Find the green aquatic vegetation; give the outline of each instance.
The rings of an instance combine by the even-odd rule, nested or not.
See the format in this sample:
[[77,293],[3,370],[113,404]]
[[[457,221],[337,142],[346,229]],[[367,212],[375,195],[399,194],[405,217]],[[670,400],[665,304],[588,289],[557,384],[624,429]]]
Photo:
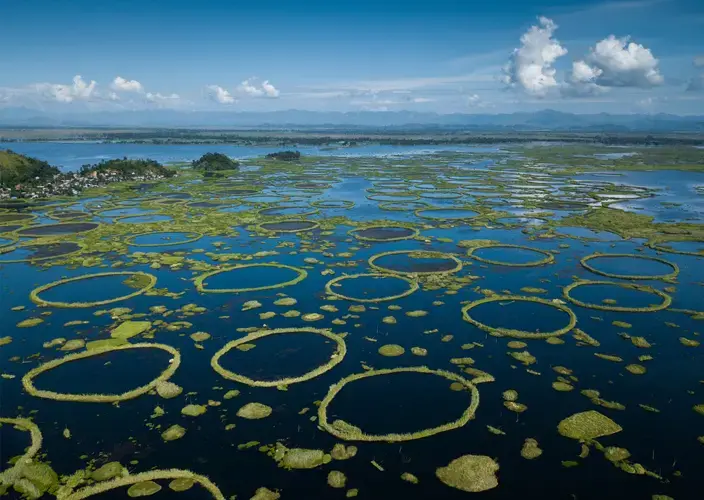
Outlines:
[[415,318],[418,317],[422,317],[426,316],[429,312],[422,310],[415,310],[411,311],[407,311],[405,314],[406,316]]
[[[318,408],[318,421],[321,428],[339,439],[373,442],[399,442],[419,439],[463,427],[473,418],[479,403],[479,392],[473,383],[456,374],[442,370],[432,370],[426,367],[402,367],[393,369],[371,370],[350,375],[332,385]],[[461,384],[471,393],[471,401],[469,406],[458,419],[439,426],[410,433],[393,433],[377,435],[366,434],[359,428],[341,420],[337,420],[331,423],[328,420],[327,409],[331,402],[344,386],[354,381],[370,377],[390,375],[399,373],[416,373],[436,375]],[[480,383],[488,380],[480,379],[475,379],[474,383]]]
[[462,358],[454,358],[450,359],[450,363],[456,365],[473,365],[475,362],[473,358],[469,357],[464,357]]
[[203,414],[207,411],[207,407],[203,405],[189,404],[181,409],[181,414],[185,416],[194,417],[199,416]]
[[321,306],[320,309],[326,312],[330,312],[332,313],[339,312],[339,309],[335,306],[331,304],[328,304]]
[[[521,339],[543,339],[562,335],[570,331],[576,325],[577,321],[576,316],[572,310],[564,304],[549,300],[536,297],[512,295],[493,295],[466,304],[462,309],[462,316],[464,320],[483,330],[494,336],[500,337],[505,336]],[[496,302],[511,302],[514,301],[521,301],[538,303],[554,307],[568,314],[569,318],[568,324],[564,327],[550,332],[534,332],[503,328],[495,328],[480,322],[469,315],[469,311],[474,308],[485,303]]]
[[[25,391],[32,396],[60,401],[112,403],[133,399],[149,392],[157,387],[159,383],[167,382],[179,367],[181,360],[180,352],[173,347],[163,344],[145,343],[109,347],[70,354],[64,357],[50,361],[32,369],[23,376],[22,383]],[[34,385],[33,380],[39,375],[66,363],[115,351],[126,350],[129,349],[159,349],[171,354],[172,358],[168,366],[158,377],[146,384],[121,394],[70,394],[38,389]]]
[[[468,249],[467,255],[480,262],[487,264],[514,267],[535,267],[553,263],[555,259],[553,254],[550,252],[536,248],[519,245],[494,243],[478,246],[474,246]],[[532,251],[544,255],[543,259],[522,263],[518,263],[492,260],[483,258],[475,254],[475,251],[488,248],[509,248]]]
[[491,433],[495,435],[506,435],[506,432],[498,428],[488,425],[487,426],[487,430]]
[[561,381],[557,381],[552,383],[552,388],[557,391],[560,392],[569,392],[573,390],[574,388],[571,384]]
[[510,389],[511,390],[507,390],[502,393],[502,396],[505,401],[517,401],[518,399],[518,393],[516,390]]
[[[582,307],[600,310],[623,312],[655,312],[665,309],[670,306],[672,299],[669,295],[653,287],[629,283],[625,283],[604,281],[579,280],[563,288],[563,294],[564,298],[573,303]],[[592,285],[608,285],[617,286],[625,289],[636,290],[653,294],[659,296],[663,301],[659,304],[655,304],[644,307],[632,307],[590,303],[586,303],[571,297],[570,292],[576,288],[582,286],[589,286]]]
[[207,340],[211,338],[210,334],[206,332],[196,332],[192,334],[191,333],[190,338],[195,342],[202,342]]
[[262,305],[259,301],[255,300],[249,300],[251,301],[246,301],[242,306],[242,310],[243,312],[262,307]]
[[633,345],[639,348],[650,348],[651,344],[644,337],[636,336],[631,336],[630,339]]
[[324,315],[317,313],[306,313],[301,316],[301,320],[308,322],[313,322],[318,321],[324,319]]
[[507,354],[523,364],[523,365],[528,366],[536,363],[537,359],[527,351],[523,351],[519,352],[512,351],[507,353]]
[[115,461],[105,464],[90,473],[90,478],[97,482],[110,480],[127,474],[128,472],[119,462]]
[[13,338],[10,336],[6,336],[4,337],[0,337],[0,347],[2,346],[9,345],[11,342],[12,344]]
[[25,418],[12,418],[0,417],[0,425],[6,424],[11,425],[20,430],[30,433],[31,444],[22,455],[13,460],[11,466],[7,469],[0,471],[0,492],[3,492],[5,488],[16,486],[17,484],[30,483],[26,485],[39,493],[35,498],[40,497],[43,492],[35,485],[30,481],[25,478],[28,468],[36,463],[35,458],[41,449],[43,441],[43,436],[38,426],[30,420]]
[[100,340],[92,341],[85,343],[85,347],[87,351],[91,351],[100,350],[107,348],[111,348],[121,346],[128,344],[128,341],[124,339],[104,339]]
[[153,231],[151,232],[147,232],[131,235],[126,238],[125,242],[127,245],[139,247],[155,247],[172,246],[189,244],[199,240],[204,236],[202,233],[191,231],[182,233],[187,235],[186,239],[174,242],[169,241],[165,242],[151,243],[139,244],[135,242],[135,238],[142,236],[156,236],[160,234],[172,234],[176,232],[172,231]]
[[414,475],[410,473],[406,472],[403,472],[400,477],[402,480],[412,484],[419,484],[419,479]]
[[390,357],[395,357],[403,355],[405,353],[405,349],[401,346],[396,344],[388,344],[382,346],[378,349],[378,353],[383,356]]
[[[43,306],[48,306],[62,308],[84,308],[100,306],[109,304],[133,298],[142,294],[153,288],[157,282],[157,278],[153,275],[141,272],[106,272],[84,275],[60,280],[37,287],[30,292],[30,299],[36,304]],[[102,277],[106,276],[122,276],[137,277],[141,279],[148,280],[148,284],[132,293],[114,298],[99,301],[85,302],[76,302],[48,301],[40,298],[39,294],[45,291],[67,283]]]
[[225,400],[229,400],[234,398],[240,395],[240,391],[236,389],[234,389],[226,392],[223,397]]
[[574,328],[572,332],[573,338],[579,343],[576,345],[587,345],[593,347],[598,347],[602,344],[598,341],[582,330],[578,328]]
[[638,364],[630,364],[625,367],[627,371],[628,371],[632,374],[637,375],[642,375],[646,373],[647,371],[646,367]]
[[44,322],[45,321],[41,318],[30,318],[19,322],[15,325],[19,328],[28,328],[36,326]]
[[515,341],[509,341],[506,346],[512,349],[521,349],[526,348],[528,344],[526,342],[513,340]]
[[681,344],[687,347],[698,347],[700,344],[700,342],[696,340],[690,339],[688,339],[684,337],[680,337],[679,340]]
[[[161,436],[164,441],[172,441],[180,439],[186,434],[186,429],[178,424],[174,424],[164,431]],[[182,414],[189,416],[197,416],[194,411],[192,414],[190,409],[188,413],[184,413],[185,407],[182,411]]]
[[[327,330],[311,328],[283,328],[270,330],[259,330],[239,339],[229,342],[214,355],[211,360],[211,367],[224,378],[254,387],[271,387],[286,386],[310,380],[323,374],[332,369],[343,360],[347,352],[347,348],[343,338],[339,335]],[[313,370],[297,377],[288,377],[276,380],[269,380],[265,381],[252,379],[243,375],[237,374],[222,367],[218,361],[232,349],[240,347],[248,343],[265,337],[286,334],[296,334],[298,333],[310,333],[322,336],[333,341],[336,345],[336,350],[327,361]]]
[[[673,280],[679,274],[680,270],[677,264],[662,258],[636,254],[621,254],[593,253],[582,258],[580,262],[583,267],[593,273],[616,279],[645,280]],[[638,275],[618,274],[601,271],[593,267],[589,261],[600,258],[606,258],[610,259],[627,258],[637,259],[658,262],[664,264],[672,269],[671,273],[658,275]]]
[[520,290],[521,292],[526,293],[540,294],[544,294],[548,292],[549,291],[543,288],[529,287],[522,287]]
[[499,469],[499,464],[489,457],[476,455],[465,455],[451,461],[447,466],[436,469],[436,475],[440,481],[449,486],[467,492],[479,492],[489,490],[498,486],[498,479],[496,475]]
[[[404,250],[383,252],[374,255],[368,259],[368,265],[378,272],[412,277],[419,276],[442,275],[454,274],[460,271],[463,266],[462,262],[452,254],[433,251]],[[407,255],[412,259],[445,259],[452,260],[456,265],[452,268],[447,270],[435,271],[422,271],[408,272],[395,270],[386,268],[375,263],[376,260],[391,255]]]
[[206,477],[187,470],[173,469],[152,470],[152,471],[134,474],[129,474],[75,490],[71,486],[66,485],[57,492],[57,500],[81,500],[120,488],[137,484],[148,481],[184,479],[192,481],[200,485],[209,492],[214,500],[226,500],[226,498],[215,484]]
[[538,441],[532,438],[527,438],[525,441],[521,450],[521,456],[528,460],[532,460],[542,455],[543,451],[539,446]]
[[594,356],[598,357],[598,358],[613,362],[622,362],[623,360],[621,357],[614,355],[605,354],[601,353],[594,353]]
[[250,420],[254,420],[261,419],[269,417],[272,413],[272,408],[266,405],[259,403],[255,402],[251,402],[246,404],[240,408],[237,412],[237,416]]
[[613,320],[612,325],[620,328],[630,329],[632,326],[631,324],[626,322],[620,321],[614,321]]
[[348,311],[352,313],[361,313],[366,311],[366,307],[363,305],[353,305],[349,306]]
[[[59,350],[66,352],[75,351],[82,349],[86,346],[85,340],[81,339],[72,339],[62,343],[62,347]],[[60,340],[61,339],[55,339],[52,342]],[[54,345],[59,345],[58,343]]]
[[704,415],[704,404],[693,405],[693,410],[697,413],[701,415]]
[[347,460],[356,456],[358,450],[356,446],[346,446],[338,442],[333,448],[330,455],[331,455],[332,459],[339,460]]
[[250,498],[250,500],[277,500],[282,496],[278,492],[272,491],[265,487],[261,487],[256,490],[255,495]]
[[345,488],[347,481],[345,474],[340,471],[333,471],[335,470],[329,472],[327,479],[327,482],[330,487],[338,489]]
[[397,322],[396,318],[392,316],[384,316],[386,317],[382,318],[382,322],[386,324],[396,324]]
[[[245,343],[243,343],[236,346],[235,347],[235,348],[242,352],[247,352],[257,347],[256,346],[255,344]],[[258,329],[257,329],[253,331],[258,331]]]
[[428,352],[428,350],[424,348],[418,347],[411,347],[411,352],[413,355],[420,356],[420,357],[427,356]]
[[[307,277],[307,272],[303,269],[285,265],[272,263],[258,263],[256,264],[244,264],[236,265],[210,271],[195,278],[194,283],[198,291],[204,293],[237,293],[275,289],[281,288],[299,283]],[[253,267],[274,268],[287,269],[295,272],[299,275],[291,280],[271,285],[256,287],[252,287],[225,289],[210,289],[205,287],[205,280],[212,276],[237,269],[250,268]]]
[[527,405],[513,401],[504,401],[504,405],[507,409],[516,413],[522,413],[528,409]]
[[631,455],[627,449],[611,446],[605,448],[603,452],[605,458],[611,462],[618,462],[629,459]]
[[639,404],[639,408],[640,406],[643,410],[654,413],[660,413],[660,410],[656,408],[649,405],[641,404]]
[[[418,229],[410,225],[407,225],[395,223],[384,223],[386,224],[374,225],[363,225],[347,232],[349,234],[360,241],[381,242],[401,241],[418,237],[420,233]],[[385,230],[394,230],[397,229],[404,229],[408,230],[408,234],[397,235],[380,238],[380,237],[367,236],[359,233],[366,231],[372,231],[376,230],[382,232]]]
[[284,297],[274,301],[274,305],[281,306],[292,306],[296,304],[297,304],[297,300],[295,298],[289,297]]
[[590,441],[600,437],[616,434],[622,430],[621,426],[606,416],[594,410],[578,413],[564,419],[558,424],[558,432],[563,436],[582,441]]
[[151,328],[152,324],[150,321],[125,321],[111,331],[111,337],[119,339],[129,339],[146,332]]
[[177,492],[181,492],[186,491],[190,489],[195,485],[195,481],[191,479],[185,478],[173,479],[175,480],[170,481],[168,487],[173,491]]

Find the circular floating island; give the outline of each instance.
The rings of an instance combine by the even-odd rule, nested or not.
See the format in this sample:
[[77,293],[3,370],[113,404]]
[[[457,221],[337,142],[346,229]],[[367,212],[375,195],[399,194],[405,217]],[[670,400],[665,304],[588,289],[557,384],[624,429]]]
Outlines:
[[[399,250],[380,253],[369,258],[368,263],[372,268],[380,272],[389,273],[399,275],[420,275],[449,274],[459,272],[463,267],[462,263],[458,258],[451,254],[442,252],[419,250]],[[448,266],[447,269],[431,270],[404,271],[385,267],[375,263],[381,258],[395,255],[407,255],[413,259],[434,259],[436,260],[443,259],[451,262],[452,267]]]
[[[197,241],[205,235],[201,233],[193,231],[154,231],[152,232],[147,232],[128,236],[125,240],[126,243],[131,246],[144,247],[152,247],[173,246],[191,243]],[[136,238],[147,236],[169,235],[173,235],[175,234],[182,234],[186,236],[186,239],[175,242],[168,241],[161,243],[136,243]]]
[[379,242],[400,241],[414,238],[419,235],[419,230],[417,229],[399,225],[376,225],[357,228],[347,232],[359,240],[366,241]]
[[272,222],[265,222],[258,225],[257,228],[267,232],[275,232],[294,233],[308,231],[315,229],[319,227],[319,223],[302,219],[288,219],[288,220]]
[[100,224],[89,222],[69,222],[65,223],[47,224],[32,226],[19,230],[15,233],[21,237],[40,237],[63,236],[87,233],[97,228]]
[[[513,267],[533,267],[548,264],[554,262],[554,255],[547,251],[520,245],[494,243],[490,243],[470,248],[467,252],[467,255],[478,261],[489,264]],[[475,253],[478,251],[491,248],[502,248],[515,249],[533,252],[543,255],[543,258],[534,261],[519,263],[500,261],[483,258]]]
[[[60,280],[39,286],[30,292],[30,299],[35,303],[41,306],[49,306],[63,308],[85,308],[105,305],[129,299],[140,295],[153,288],[157,281],[156,275],[140,272],[106,272],[84,275]],[[135,280],[135,285],[140,285],[139,289],[129,294],[105,300],[88,302],[74,302],[50,301],[42,299],[39,294],[52,288],[65,284],[79,281],[105,277],[109,276],[127,276],[131,279]]]
[[[271,387],[284,386],[311,380],[329,371],[343,360],[347,352],[346,346],[343,337],[328,330],[309,328],[280,328],[282,329],[262,330],[250,334],[242,338],[229,342],[214,355],[211,360],[211,366],[218,374],[227,379],[254,387]],[[230,371],[220,365],[220,358],[239,346],[266,337],[283,334],[299,334],[308,333],[320,335],[336,343],[336,350],[328,361],[314,369],[297,377],[287,377],[282,379],[267,381],[253,379]]]
[[[674,263],[662,258],[643,255],[631,254],[609,254],[596,253],[583,257],[580,261],[582,266],[591,272],[604,276],[617,279],[644,280],[667,280],[674,279],[679,273],[679,267]],[[629,258],[661,263],[671,268],[671,272],[666,274],[642,275],[617,274],[599,270],[593,266],[593,261],[599,259],[629,259]]]
[[[344,275],[330,280],[325,286],[325,291],[329,294],[342,299],[351,301],[367,303],[375,303],[399,299],[410,295],[418,290],[419,286],[417,282],[401,275],[378,273],[362,273],[364,274]],[[399,294],[390,296],[385,296],[373,299],[358,298],[345,295],[334,291],[332,287],[344,280],[350,280],[368,277],[379,279],[395,279],[404,281],[409,284],[409,289]]]
[[[255,264],[245,264],[230,266],[205,273],[195,278],[194,283],[198,291],[204,293],[236,293],[266,290],[281,288],[299,283],[307,277],[307,272],[303,269],[287,265],[271,263],[259,263]],[[205,287],[205,281],[206,279],[223,273],[247,268],[272,268],[287,269],[296,272],[298,276],[291,280],[279,283],[257,287],[231,288],[210,289]]]
[[[655,312],[665,309],[671,305],[672,299],[668,294],[652,287],[638,284],[603,281],[581,280],[573,283],[567,286],[563,289],[563,296],[569,301],[577,305],[582,307],[600,310],[622,312]],[[620,287],[625,289],[641,291],[659,296],[663,301],[659,304],[651,305],[644,307],[619,306],[611,304],[601,303],[602,304],[587,303],[574,298],[569,294],[575,289],[584,286],[593,286],[595,285],[604,285]]]

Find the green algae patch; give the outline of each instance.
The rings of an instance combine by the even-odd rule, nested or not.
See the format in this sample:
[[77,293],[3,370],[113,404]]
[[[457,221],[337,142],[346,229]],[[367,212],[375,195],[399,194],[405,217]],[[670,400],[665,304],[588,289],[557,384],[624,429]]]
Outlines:
[[[107,272],[84,275],[52,282],[33,289],[30,293],[30,299],[35,303],[41,306],[48,306],[62,308],[84,308],[100,306],[126,300],[141,295],[150,290],[156,285],[157,278],[153,275],[141,272]],[[107,276],[121,276],[143,279],[146,284],[134,292],[129,294],[105,300],[89,302],[74,302],[48,301],[40,298],[39,294],[49,289],[54,288],[63,284]]]
[[499,464],[489,457],[476,455],[465,455],[450,462],[447,466],[436,469],[436,475],[440,481],[449,486],[467,492],[480,492],[492,489],[498,486],[498,479],[496,475],[499,469]]
[[629,323],[621,321],[614,321],[613,320],[612,325],[620,328],[629,329],[633,326]]
[[[65,341],[62,346],[59,350],[66,352],[76,351],[85,348],[86,344],[85,340],[81,339],[70,339],[72,340]],[[51,343],[48,344],[51,345]]]
[[679,342],[683,345],[687,347],[698,347],[700,344],[700,342],[696,340],[690,339],[684,338],[686,337],[679,337]]
[[242,306],[242,311],[245,312],[254,309],[262,307],[262,303],[256,300],[249,300],[251,301],[246,301]]
[[[337,438],[349,441],[384,442],[398,442],[416,440],[463,427],[473,418],[479,403],[479,392],[474,384],[461,376],[442,370],[434,370],[422,367],[403,367],[390,369],[372,370],[347,376],[338,382],[332,385],[318,408],[318,421],[320,427]],[[459,418],[455,420],[437,427],[425,429],[410,433],[393,433],[376,435],[366,434],[361,429],[342,420],[328,421],[327,409],[332,401],[344,386],[352,382],[369,377],[391,375],[401,373],[418,373],[439,376],[463,385],[465,389],[471,393],[471,400],[470,404]],[[483,379],[475,379],[473,382],[478,383],[488,381]]]
[[[113,403],[133,399],[145,394],[156,388],[159,383],[168,381],[178,368],[181,361],[180,353],[174,348],[164,344],[143,343],[139,344],[129,344],[92,350],[70,354],[64,357],[50,361],[32,369],[21,379],[25,391],[29,394],[36,397],[61,401],[108,403]],[[115,351],[126,350],[129,349],[159,349],[168,352],[172,357],[168,366],[159,376],[147,384],[121,394],[70,394],[38,389],[34,386],[33,380],[39,375],[66,363]]]
[[342,461],[350,459],[356,456],[358,450],[356,446],[346,446],[340,443],[334,444],[334,446],[330,454],[333,459]]
[[277,442],[273,455],[279,466],[288,470],[298,470],[313,469],[330,462],[331,457],[322,450],[297,448],[288,448]]
[[537,361],[535,357],[527,351],[521,351],[519,352],[513,351],[506,353],[510,356],[516,360],[522,363],[523,365],[528,366],[536,363]]
[[298,301],[294,298],[290,297],[283,297],[285,298],[276,299],[278,300],[274,301],[274,305],[279,306],[291,306],[296,305]]
[[178,396],[183,392],[183,388],[174,383],[167,380],[163,380],[158,382],[155,387],[156,392],[161,398],[168,399],[172,399]]
[[185,416],[193,417],[197,417],[204,414],[207,410],[206,406],[193,404],[190,404],[181,409],[181,414]]
[[41,318],[30,318],[19,322],[15,325],[19,328],[28,328],[36,326],[37,326],[45,321]]
[[[324,286],[327,293],[338,298],[357,302],[370,303],[376,303],[395,300],[408,296],[417,291],[419,287],[418,282],[401,275],[390,273],[362,273],[364,274],[345,275],[332,279]],[[353,279],[363,278],[370,277],[377,279],[396,279],[404,281],[409,285],[408,290],[396,295],[380,297],[379,298],[369,299],[347,296],[337,292],[332,288],[340,285],[341,281]]]
[[559,381],[557,381],[552,383],[552,388],[557,391],[560,392],[569,392],[573,390],[575,388],[570,384],[565,382]]
[[186,434],[186,429],[177,424],[171,426],[162,433],[161,436],[164,441],[172,441],[180,439]]
[[187,491],[191,489],[195,485],[195,481],[191,479],[185,478],[174,479],[174,480],[170,481],[168,486],[172,491],[179,492]]
[[[347,352],[347,348],[343,337],[328,330],[309,328],[284,328],[269,330],[259,330],[239,339],[229,342],[213,356],[210,363],[212,368],[224,378],[254,387],[272,387],[285,386],[310,380],[323,374],[332,369],[343,360]],[[255,345],[247,343],[263,338],[276,335],[293,334],[301,333],[309,333],[319,335],[331,340],[336,344],[336,350],[326,362],[314,369],[298,377],[287,377],[282,379],[267,381],[257,380],[226,370],[220,363],[220,359],[232,349],[247,345]]]
[[601,437],[615,434],[621,431],[622,427],[612,420],[604,415],[594,410],[577,413],[561,421],[558,425],[558,432],[563,436],[582,441],[589,441]]
[[532,460],[541,456],[543,451],[539,446],[538,441],[533,438],[527,438],[525,441],[521,450],[521,456],[528,460]]
[[203,342],[211,338],[210,334],[206,332],[196,332],[192,334],[191,333],[190,338],[195,342]]
[[613,362],[622,362],[623,360],[621,357],[614,355],[605,354],[601,353],[594,353],[594,356],[598,357],[598,358]]
[[[276,289],[294,285],[304,280],[307,276],[307,272],[303,269],[276,263],[259,263],[255,264],[243,264],[230,266],[205,273],[195,278],[194,283],[198,291],[202,293],[236,293]],[[206,288],[205,279],[222,273],[245,268],[254,268],[275,268],[293,270],[297,275],[294,279],[276,284],[257,287],[232,288],[224,289],[214,289]]]
[[237,412],[237,416],[243,418],[250,420],[254,420],[263,419],[269,417],[272,413],[272,408],[266,405],[257,402],[253,402],[245,405],[240,408]]
[[317,313],[306,313],[301,316],[302,321],[311,322],[319,321],[323,319],[324,319],[324,315]]
[[416,476],[411,473],[407,472],[403,472],[400,477],[402,480],[407,482],[411,484],[419,484],[419,480]]
[[[680,271],[679,267],[674,263],[662,258],[635,254],[611,254],[595,253],[584,257],[580,261],[581,265],[586,269],[593,273],[616,279],[645,280],[672,280],[677,277]],[[671,272],[666,274],[656,275],[639,275],[617,274],[601,271],[593,267],[590,261],[600,258],[628,258],[644,260],[661,263],[671,268]]]
[[347,481],[345,474],[340,471],[333,471],[335,470],[329,472],[327,479],[328,485],[333,488],[340,489],[345,488]]
[[428,352],[428,350],[424,348],[418,347],[411,347],[411,352],[413,355],[422,357],[427,356]]
[[[620,312],[655,312],[665,309],[671,305],[672,299],[669,295],[655,288],[648,286],[636,284],[605,281],[579,280],[563,288],[563,295],[565,299],[579,306],[593,309]],[[622,288],[641,291],[645,293],[650,293],[659,296],[663,301],[659,304],[655,304],[644,307],[635,307],[621,306],[606,304],[586,303],[571,297],[570,292],[576,288],[582,286],[590,286],[593,285],[608,285],[617,286]]]
[[526,286],[528,287],[523,287],[519,290],[524,293],[539,294],[545,294],[549,291],[547,289],[541,288]]
[[632,374],[637,375],[642,375],[646,373],[647,371],[646,367],[638,364],[630,364],[625,367],[626,370]]
[[97,482],[110,480],[124,475],[128,472],[119,462],[113,461],[103,465],[99,468],[91,472],[90,477]]
[[[555,259],[553,254],[547,251],[535,248],[519,245],[494,243],[478,246],[474,246],[468,249],[467,254],[470,257],[482,263],[502,266],[515,267],[535,267],[553,263]],[[518,263],[492,260],[483,258],[476,254],[477,251],[489,248],[506,248],[524,250],[535,252],[543,255],[543,258],[533,261],[522,263]]]
[[180,233],[187,235],[186,239],[174,242],[168,241],[169,242],[147,243],[139,244],[135,242],[135,239],[141,236],[156,236],[162,234],[171,234],[178,233],[178,231],[155,231],[151,232],[148,232],[131,235],[124,240],[127,245],[139,247],[155,247],[172,246],[189,244],[199,240],[204,236],[202,233],[192,231]]
[[405,314],[406,316],[414,318],[427,316],[428,312],[423,310],[415,310],[411,311],[407,311]]
[[[40,466],[45,465],[36,462],[35,458],[41,449],[43,441],[43,436],[38,426],[30,420],[25,418],[12,418],[0,417],[0,425],[6,424],[11,425],[20,430],[30,433],[31,443],[29,447],[25,449],[24,454],[11,461],[11,466],[7,469],[0,471],[0,495],[5,491],[3,488],[16,487],[26,485],[29,490],[37,493],[33,498],[39,498],[49,488],[42,488],[42,484],[37,485],[25,477],[28,475],[34,475],[30,472],[32,466],[36,465]],[[47,473],[47,477],[53,480],[54,474],[52,470],[51,473]],[[46,481],[41,482],[46,485]],[[55,482],[58,483],[58,477]]]
[[11,342],[12,344],[13,338],[10,336],[6,336],[4,337],[0,337],[0,347],[2,346],[9,345]]
[[396,344],[389,344],[382,346],[378,349],[378,353],[383,356],[390,357],[395,357],[403,355],[405,353],[405,349],[401,346]]
[[250,500],[277,500],[282,496],[278,492],[272,491],[265,487],[261,487],[256,490],[255,495],[250,498]]
[[129,339],[146,332],[151,328],[152,324],[150,321],[125,321],[111,331],[111,337],[119,339]]
[[[550,300],[530,296],[508,295],[493,295],[466,304],[462,309],[462,318],[466,321],[496,337],[509,337],[521,339],[544,339],[564,335],[574,328],[577,322],[576,316],[572,310],[564,304]],[[498,302],[511,302],[514,301],[520,301],[537,303],[553,307],[566,313],[569,318],[567,325],[559,329],[548,332],[532,332],[528,331],[493,327],[480,322],[470,316],[469,311],[474,308],[485,303]]]
[[386,317],[382,318],[382,322],[385,324],[396,324],[397,322],[396,318],[392,316],[384,316]]

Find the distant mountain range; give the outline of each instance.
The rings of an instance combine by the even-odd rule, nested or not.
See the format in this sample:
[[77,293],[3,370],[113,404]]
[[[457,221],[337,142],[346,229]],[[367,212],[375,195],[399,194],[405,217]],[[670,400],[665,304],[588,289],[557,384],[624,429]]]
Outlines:
[[417,130],[440,129],[444,130],[521,131],[638,132],[704,132],[704,116],[682,116],[667,114],[635,114],[617,115],[604,113],[594,114],[573,114],[550,110],[504,114],[442,114],[405,111],[389,112],[321,112],[297,110],[285,110],[269,112],[233,112],[160,110],[105,112],[90,112],[66,114],[21,108],[0,108],[0,127],[102,127],[153,128],[231,128],[282,129],[311,128],[336,130],[343,129],[394,129]]

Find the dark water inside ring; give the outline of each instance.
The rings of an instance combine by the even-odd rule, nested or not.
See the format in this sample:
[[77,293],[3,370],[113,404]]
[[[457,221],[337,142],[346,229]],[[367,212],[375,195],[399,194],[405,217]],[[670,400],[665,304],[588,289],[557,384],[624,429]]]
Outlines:
[[374,227],[372,228],[364,229],[353,232],[356,235],[363,238],[377,239],[379,240],[399,238],[410,237],[415,233],[412,229],[400,227]]

